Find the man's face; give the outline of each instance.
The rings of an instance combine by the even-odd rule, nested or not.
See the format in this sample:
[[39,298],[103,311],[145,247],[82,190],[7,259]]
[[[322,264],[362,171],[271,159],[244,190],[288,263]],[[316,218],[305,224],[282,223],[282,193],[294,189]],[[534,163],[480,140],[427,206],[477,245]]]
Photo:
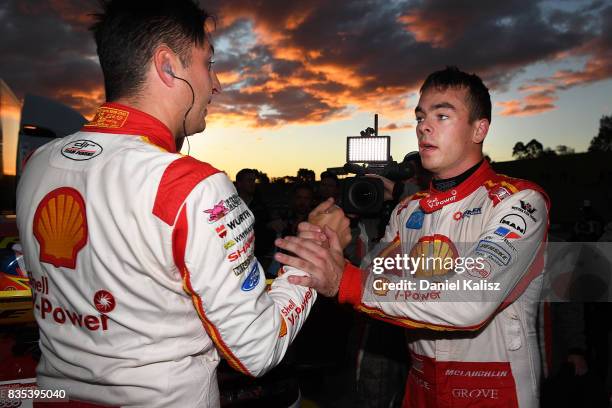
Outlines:
[[253,174],[247,174],[247,175],[242,177],[242,178],[237,184],[237,188],[239,192],[244,192],[248,194],[254,194],[256,187],[256,176]]
[[421,96],[415,112],[418,124],[416,130],[419,146],[419,151],[423,167],[431,172],[438,178],[444,179],[456,176],[471,167],[481,154],[481,145],[474,142],[473,138],[475,134],[478,121],[470,123],[469,116],[469,108],[467,104],[467,90],[463,88],[448,88],[444,90],[432,88],[427,89]]
[[294,199],[293,201],[294,209],[297,214],[307,214],[311,210],[313,198],[312,192],[310,190],[303,188],[299,188],[295,193]]
[[[206,126],[205,118],[207,114],[207,108],[212,100],[212,95],[221,92],[221,86],[214,70],[212,62],[214,54],[208,41],[201,47],[194,45],[192,46],[191,63],[186,69],[187,74],[185,79],[189,81],[193,89],[195,96],[194,104],[187,117],[186,124],[187,133],[188,135],[200,132],[204,130]],[[191,91],[187,89],[189,98],[191,98]]]
[[331,178],[326,177],[321,179],[319,193],[322,199],[326,199],[330,197],[335,197],[338,193],[338,187],[335,180]]

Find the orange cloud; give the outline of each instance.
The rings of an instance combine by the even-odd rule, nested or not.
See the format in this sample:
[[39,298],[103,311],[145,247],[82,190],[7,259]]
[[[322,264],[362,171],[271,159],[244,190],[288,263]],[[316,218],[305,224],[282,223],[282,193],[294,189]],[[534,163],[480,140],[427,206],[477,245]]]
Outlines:
[[436,21],[424,19],[420,12],[416,11],[412,13],[398,17],[398,22],[404,24],[405,30],[411,33],[418,42],[427,43],[431,44],[434,47],[443,47],[447,45],[449,41],[440,21]]
[[511,101],[498,102],[497,105],[503,108],[499,115],[506,116],[531,116],[552,110],[556,108],[554,103],[558,98],[554,90],[546,89],[526,95],[522,100],[509,100]]

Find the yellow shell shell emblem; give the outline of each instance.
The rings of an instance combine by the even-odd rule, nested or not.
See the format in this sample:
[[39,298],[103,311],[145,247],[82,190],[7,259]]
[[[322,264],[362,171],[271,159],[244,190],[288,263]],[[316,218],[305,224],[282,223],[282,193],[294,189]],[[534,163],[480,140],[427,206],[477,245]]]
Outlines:
[[453,270],[454,261],[459,256],[455,246],[449,238],[440,234],[421,237],[410,252],[410,257],[414,259],[418,258],[422,258],[415,272],[415,277],[429,277],[439,275],[445,275]]
[[40,245],[40,261],[52,264],[56,267],[63,267],[74,269],[76,265],[77,254],[85,245],[87,241],[87,225],[85,203],[79,192],[73,188],[63,187],[49,192],[40,202],[34,215],[33,230],[35,236]]

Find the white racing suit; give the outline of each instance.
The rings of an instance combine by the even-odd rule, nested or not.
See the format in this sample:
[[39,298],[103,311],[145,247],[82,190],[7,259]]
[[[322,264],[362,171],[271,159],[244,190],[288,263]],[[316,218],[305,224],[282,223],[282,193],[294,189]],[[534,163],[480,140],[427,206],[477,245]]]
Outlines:
[[[469,178],[450,191],[442,192],[433,189],[410,197],[396,207],[388,225],[382,252],[377,250],[367,270],[361,270],[347,263],[339,292],[339,301],[353,304],[359,310],[379,319],[408,328],[407,334],[412,360],[404,401],[406,407],[517,407],[534,408],[538,406],[540,367],[535,320],[543,276],[544,248],[548,223],[549,202],[546,194],[533,183],[496,174],[485,161]],[[422,263],[427,258],[450,261],[441,268],[441,263]]]
[[203,162],[177,153],[171,132],[155,118],[126,106],[111,103],[101,106],[94,119],[79,132],[39,148],[29,160],[19,184],[17,198],[17,222],[33,290],[35,314],[39,327],[42,357],[37,369],[39,387],[66,390],[71,399],[109,405],[153,407],[204,407],[220,405],[216,369],[221,354],[236,370],[257,377],[280,362],[304,321],[316,297],[316,291],[287,283],[288,274],[303,273],[291,270],[274,281],[267,292],[264,274],[254,254],[253,216],[225,174]]

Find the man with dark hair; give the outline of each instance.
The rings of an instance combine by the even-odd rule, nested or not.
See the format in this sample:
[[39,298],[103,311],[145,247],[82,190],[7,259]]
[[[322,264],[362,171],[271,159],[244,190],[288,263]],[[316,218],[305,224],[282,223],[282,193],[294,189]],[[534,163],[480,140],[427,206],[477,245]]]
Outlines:
[[[287,277],[304,273],[290,268],[267,289],[263,271],[254,254],[253,216],[226,175],[208,164],[178,153],[184,137],[204,130],[207,105],[221,88],[213,67],[213,48],[206,24],[210,17],[191,0],[143,1],[117,0],[106,2],[93,27],[105,81],[107,101],[81,131],[41,147],[31,157],[20,180],[17,196],[17,221],[33,291],[36,320],[40,328],[41,359],[36,372],[39,388],[65,390],[71,400],[120,406],[173,407],[219,406],[216,368],[222,355],[234,369],[256,377],[279,363],[306,318],[317,292],[288,283]],[[327,203],[318,208],[331,220],[343,220],[342,212]],[[314,289],[325,288],[326,277]]]
[[371,254],[369,265],[363,271],[345,262],[340,255],[342,248],[333,232],[327,230],[328,246],[322,238],[320,228],[305,223],[300,226],[300,237],[276,242],[278,246],[297,255],[277,254],[277,261],[311,272],[309,277],[290,277],[291,282],[308,284],[320,274],[336,273],[338,283],[327,291],[337,291],[340,302],[353,304],[359,310],[375,318],[406,328],[412,364],[407,383],[403,406],[410,407],[484,406],[489,407],[538,407],[540,362],[536,337],[535,317],[543,278],[544,250],[548,223],[549,201],[542,189],[533,183],[496,174],[483,158],[482,145],[490,126],[491,104],[487,89],[479,78],[450,67],[430,75],[424,83],[415,113],[417,120],[416,131],[422,165],[434,175],[428,190],[415,194],[400,202],[393,212],[385,233],[383,246]]
[[245,168],[240,170],[236,175],[236,180],[235,182],[237,191],[241,198],[248,206],[255,197],[257,176],[257,170]]
[[323,171],[320,176],[320,181],[318,193],[319,199],[321,202],[331,197],[335,199],[337,203],[338,202],[340,191],[340,182],[337,176],[333,173],[328,171]]

